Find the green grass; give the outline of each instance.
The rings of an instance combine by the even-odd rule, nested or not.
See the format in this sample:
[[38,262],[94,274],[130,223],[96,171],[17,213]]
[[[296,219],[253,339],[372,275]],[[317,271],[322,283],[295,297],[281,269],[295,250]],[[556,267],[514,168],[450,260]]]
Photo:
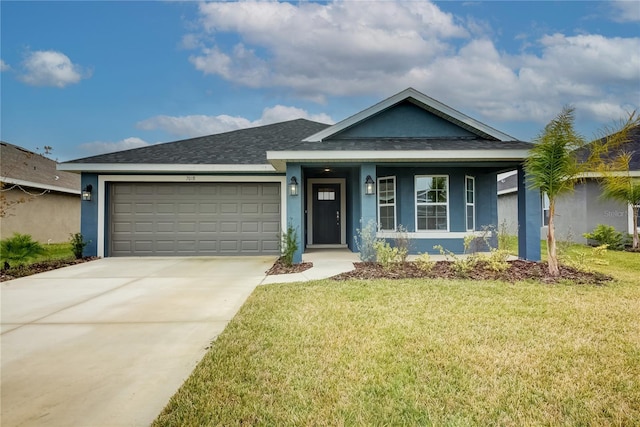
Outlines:
[[[36,257],[24,263],[25,266],[46,261],[62,260],[75,259],[71,247],[71,243],[54,243],[50,244],[41,244],[45,250],[43,254]],[[4,262],[5,260],[0,257],[0,261]]]
[[430,280],[322,281],[265,286],[257,288],[153,425],[159,426],[254,425],[500,425],[513,426],[546,425],[640,425],[640,289],[637,278],[640,254],[608,253],[609,265],[602,268],[621,280],[607,286],[549,285],[530,282],[515,283]]

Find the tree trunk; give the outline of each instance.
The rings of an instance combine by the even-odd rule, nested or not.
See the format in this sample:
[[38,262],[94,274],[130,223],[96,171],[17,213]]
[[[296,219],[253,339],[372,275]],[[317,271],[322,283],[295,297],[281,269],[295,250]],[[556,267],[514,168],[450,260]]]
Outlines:
[[547,239],[547,246],[548,264],[549,274],[555,277],[559,276],[559,272],[557,256],[555,233],[554,217],[555,213],[555,200],[549,200],[549,217]]
[[634,249],[638,249],[639,247],[638,224],[638,211],[640,210],[640,206],[638,205],[633,205],[632,208],[633,222],[633,242],[632,246]]

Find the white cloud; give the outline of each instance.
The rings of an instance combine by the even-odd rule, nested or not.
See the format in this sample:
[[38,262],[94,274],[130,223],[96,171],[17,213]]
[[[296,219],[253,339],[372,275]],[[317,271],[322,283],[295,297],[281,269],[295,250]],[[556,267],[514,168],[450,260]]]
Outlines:
[[260,119],[253,121],[243,117],[234,117],[226,115],[212,116],[203,115],[173,116],[160,115],[138,122],[137,127],[144,130],[154,130],[159,129],[177,137],[193,137],[220,133],[245,128],[258,126],[301,118],[327,123],[333,123],[332,119],[325,114],[313,115],[300,108],[277,105],[270,108],[265,108]]
[[[203,48],[189,59],[197,69],[251,87],[279,86],[291,88],[300,94],[318,98],[318,94],[366,93],[379,85],[376,80],[372,85],[362,84],[376,76],[383,78],[390,76],[402,77],[407,75],[418,57],[425,62],[450,48],[443,40],[468,36],[468,32],[454,21],[452,16],[443,12],[436,6],[427,2],[337,2],[325,4],[303,2],[299,4],[249,1],[237,3],[212,2],[200,4],[203,29],[211,33],[237,32],[243,41],[226,51],[218,44]],[[257,51],[268,53],[258,56]]]
[[36,51],[28,53],[23,63],[24,73],[19,77],[22,81],[30,85],[39,86],[50,86],[62,88],[70,84],[78,83],[81,79],[90,77],[90,72],[84,70],[79,66],[71,62],[70,58],[60,52],[50,50],[48,51]]
[[11,69],[11,67],[1,59],[0,60],[0,72],[2,72],[7,71]]
[[86,155],[95,155],[143,147],[151,144],[137,137],[131,137],[115,142],[108,142],[98,141],[81,144],[80,148],[88,154]]
[[[190,60],[198,70],[247,87],[289,89],[297,95],[318,102],[324,102],[326,96],[378,95],[386,96],[410,86],[453,106],[463,106],[472,114],[497,121],[530,120],[546,123],[566,104],[593,105],[584,110],[589,119],[604,121],[621,108],[637,108],[640,95],[640,38],[613,38],[595,34],[576,35],[552,34],[533,40],[527,38],[525,51],[509,52],[499,49],[489,37],[497,37],[485,23],[468,18],[462,19],[441,11],[437,5],[426,1],[298,3],[256,2],[204,2],[200,7],[202,37]],[[228,32],[236,35],[240,41],[231,47],[219,43]],[[626,9],[625,17],[635,16],[630,9],[638,2],[623,2],[615,7]],[[190,46],[196,46],[195,40],[190,39]],[[604,108],[613,104],[619,108]]]
[[640,3],[636,0],[623,0],[621,1],[613,1],[609,3],[612,7],[613,20],[617,22],[640,22]]

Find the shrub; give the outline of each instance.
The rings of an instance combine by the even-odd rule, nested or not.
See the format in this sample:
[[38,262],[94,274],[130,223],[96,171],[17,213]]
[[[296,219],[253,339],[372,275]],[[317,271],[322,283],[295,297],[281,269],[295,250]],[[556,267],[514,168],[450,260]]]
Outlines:
[[[441,245],[435,245],[433,248],[438,250],[446,259],[446,260],[451,262],[452,268],[458,277],[464,278],[468,277],[469,272],[471,272],[477,263],[478,259],[476,256],[459,257],[455,255],[452,251],[444,249]],[[465,247],[467,242],[467,239],[465,239]]]
[[606,245],[613,250],[620,250],[624,248],[624,239],[623,234],[619,232],[612,226],[602,224],[598,224],[598,226],[594,229],[592,233],[584,233],[583,236],[587,239],[597,242],[597,246]]
[[422,253],[416,258],[415,262],[418,268],[422,271],[426,273],[429,273],[433,268],[435,264],[435,263],[430,257],[428,253]]
[[81,233],[72,233],[70,239],[71,248],[76,260],[77,259],[81,259],[83,256],[83,252],[84,248],[88,245],[89,241],[85,241]]
[[490,254],[484,254],[478,255],[478,259],[484,263],[487,268],[493,271],[497,272],[501,272],[506,271],[509,267],[508,259],[511,253],[507,250],[501,249],[491,249]]
[[[382,241],[376,238],[377,229],[377,225],[375,221],[369,219],[368,223],[356,231],[357,235],[355,238],[355,244],[358,251],[360,260],[364,262],[374,262],[377,258],[376,251],[374,247],[375,243]],[[362,219],[361,224],[362,226]]]
[[608,261],[604,257],[607,252],[608,245],[604,244],[596,247],[591,248],[590,252],[579,250],[574,250],[564,256],[562,260],[565,265],[569,266],[581,271],[590,272],[595,272],[593,265],[608,265]]
[[381,264],[383,268],[388,270],[392,268],[395,264],[401,262],[402,256],[399,248],[395,247],[391,247],[389,243],[382,241],[378,241],[374,243],[374,247],[376,254],[376,260]]
[[283,263],[288,267],[291,267],[293,264],[293,258],[295,253],[298,249],[297,234],[297,228],[295,228],[290,224],[288,224],[286,232],[282,233],[281,240],[281,251]]
[[398,250],[398,255],[400,259],[400,262],[406,262],[409,254],[411,250],[411,241],[408,235],[408,231],[403,225],[398,225],[396,232],[396,236],[394,239],[394,245]]
[[0,258],[8,262],[15,263],[19,265],[25,263],[29,260],[35,258],[40,255],[44,254],[45,250],[40,243],[33,241],[30,235],[15,233],[12,237],[0,241]]

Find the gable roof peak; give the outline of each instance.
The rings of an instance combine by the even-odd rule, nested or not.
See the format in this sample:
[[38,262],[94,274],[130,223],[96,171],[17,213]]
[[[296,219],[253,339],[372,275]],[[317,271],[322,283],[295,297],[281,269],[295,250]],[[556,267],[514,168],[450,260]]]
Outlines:
[[320,142],[366,120],[371,117],[404,101],[408,101],[425,110],[457,125],[483,138],[501,141],[513,141],[518,139],[499,131],[460,112],[434,99],[411,87],[383,100],[376,104],[333,125],[322,131],[308,137],[303,141],[308,142]]

